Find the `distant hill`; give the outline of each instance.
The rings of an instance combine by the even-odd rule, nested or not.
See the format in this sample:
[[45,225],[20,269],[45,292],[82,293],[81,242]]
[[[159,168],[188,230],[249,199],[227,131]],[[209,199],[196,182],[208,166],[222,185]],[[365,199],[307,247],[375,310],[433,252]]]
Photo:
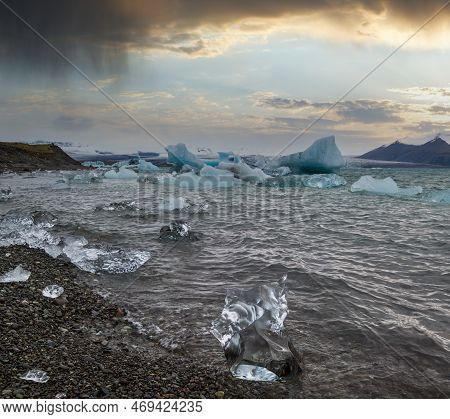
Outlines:
[[77,169],[81,167],[80,163],[76,161],[69,156],[58,146],[51,144],[30,144],[14,142],[0,142],[0,171],[9,170],[19,172],[36,170],[40,169],[45,170],[70,169]]
[[450,166],[450,145],[438,136],[422,145],[416,145],[406,144],[396,141],[389,145],[385,145],[368,152],[358,157],[362,159],[386,161],[409,162],[418,164],[442,166]]

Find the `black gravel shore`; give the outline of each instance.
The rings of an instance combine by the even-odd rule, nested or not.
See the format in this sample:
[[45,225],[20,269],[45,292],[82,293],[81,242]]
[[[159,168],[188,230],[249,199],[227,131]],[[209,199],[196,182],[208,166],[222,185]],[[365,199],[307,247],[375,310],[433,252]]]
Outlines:
[[[289,397],[283,383],[270,384],[246,382],[232,378],[227,369],[202,364],[200,360],[170,353],[147,339],[127,320],[125,310],[108,302],[82,281],[79,270],[69,262],[52,258],[43,251],[21,246],[0,247],[0,275],[14,269],[19,263],[32,274],[26,282],[0,283],[0,398],[53,398],[57,396],[69,398],[272,398]],[[50,378],[47,383],[36,383],[19,378],[31,369],[44,370]],[[42,296],[43,287],[51,284],[57,284],[65,288],[64,296],[55,300]]]

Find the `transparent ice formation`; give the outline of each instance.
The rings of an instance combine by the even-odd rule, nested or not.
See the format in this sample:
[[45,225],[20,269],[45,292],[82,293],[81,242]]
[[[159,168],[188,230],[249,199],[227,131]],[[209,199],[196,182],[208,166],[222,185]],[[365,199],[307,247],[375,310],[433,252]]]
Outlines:
[[293,171],[311,173],[330,173],[334,172],[345,165],[345,161],[340,151],[335,142],[335,136],[329,136],[317,140],[309,147],[305,151],[281,157],[269,163],[272,165],[286,166],[292,169]]
[[22,376],[21,375],[21,379],[38,383],[46,383],[49,379],[49,377],[46,372],[40,370],[34,369],[32,369]]
[[102,205],[97,206],[95,209],[97,211],[109,211],[107,212],[116,211],[137,211],[138,207],[135,201],[124,200],[124,201],[117,202],[113,202],[108,204]]
[[184,165],[189,165],[196,169],[200,169],[206,164],[203,162],[188,150],[185,144],[179,143],[179,144],[167,146],[166,149],[168,153],[168,162],[171,163],[180,168]]
[[19,282],[27,281],[31,274],[31,272],[27,270],[24,269],[20,263],[17,267],[1,276],[0,277],[0,283]]
[[60,296],[64,293],[64,288],[55,284],[51,285],[49,285],[44,288],[41,294],[45,297],[54,299],[59,297]]
[[444,203],[450,203],[450,188],[446,190],[436,191],[432,192],[430,196],[429,195],[429,199],[431,202]]
[[367,192],[377,194],[412,196],[417,195],[422,193],[423,191],[422,187],[418,186],[406,188],[399,188],[396,182],[390,177],[383,179],[377,179],[368,175],[363,176],[357,181],[351,185],[351,192]]
[[5,201],[11,198],[12,196],[12,192],[10,187],[6,188],[8,189],[1,189],[0,192],[0,201]]
[[159,167],[156,166],[150,162],[148,162],[142,159],[139,159],[138,168],[139,171],[144,172],[160,171]]
[[302,182],[306,187],[315,188],[319,188],[324,189],[337,187],[342,186],[347,184],[346,180],[342,177],[336,174],[316,174],[312,175],[305,175],[301,176]]
[[164,211],[169,211],[180,210],[184,208],[188,205],[188,202],[186,198],[180,197],[175,197],[171,196],[166,199],[160,204],[159,205],[159,210]]
[[87,240],[83,237],[61,237],[52,232],[52,228],[56,222],[56,218],[51,213],[45,212],[34,212],[30,215],[15,211],[10,211],[0,219],[0,246],[19,245],[26,244],[31,247],[43,249],[52,257],[63,255],[67,257],[77,266],[81,269],[91,272],[104,271],[112,273],[134,272],[150,258],[150,253],[146,251],[117,249],[100,246],[90,246]]
[[211,331],[221,344],[233,375],[239,378],[261,381],[271,381],[283,377],[292,377],[298,375],[301,371],[301,361],[300,356],[294,348],[284,327],[284,321],[288,313],[285,282],[288,276],[284,276],[280,281],[256,287],[248,291],[228,291],[225,301],[225,305],[220,318],[213,322]]
[[188,240],[193,241],[198,240],[197,235],[193,232],[188,224],[182,220],[175,220],[168,225],[161,228],[160,233],[160,239],[172,240],[176,241],[181,240]]
[[105,179],[130,180],[137,179],[138,176],[137,173],[132,170],[128,169],[124,166],[120,167],[118,171],[114,170],[107,171],[104,175]]

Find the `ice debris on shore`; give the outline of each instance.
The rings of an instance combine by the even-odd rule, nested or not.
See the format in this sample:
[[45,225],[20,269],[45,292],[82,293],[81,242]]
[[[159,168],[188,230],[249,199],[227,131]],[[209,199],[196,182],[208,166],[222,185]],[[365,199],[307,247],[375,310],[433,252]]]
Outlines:
[[20,263],[17,267],[1,276],[0,277],[0,283],[21,282],[27,281],[31,274],[31,272],[27,270],[24,269]]
[[8,189],[1,189],[0,192],[0,201],[4,201],[9,200],[12,196],[12,192],[10,187],[6,188]]
[[47,373],[43,371],[36,369],[32,369],[20,377],[21,379],[38,383],[46,383],[49,379],[49,377]]
[[312,188],[316,188],[325,189],[337,187],[342,186],[347,184],[346,180],[342,177],[338,175],[333,173],[334,174],[322,174],[304,175],[300,177],[304,186]]
[[130,180],[137,179],[138,176],[137,173],[132,170],[128,169],[124,166],[120,167],[118,171],[114,170],[110,170],[105,173],[104,176],[105,179],[120,180]]
[[293,346],[284,326],[284,321],[288,313],[288,308],[286,296],[286,275],[280,281],[256,287],[248,291],[237,290],[228,292],[225,301],[225,305],[220,318],[212,323],[211,333],[218,339],[221,344],[233,375],[238,378],[260,381],[273,381],[279,378],[295,376],[301,373],[301,358]]
[[53,299],[60,297],[64,292],[64,288],[55,284],[54,284],[46,286],[43,290],[41,294],[45,297]]
[[182,220],[175,220],[168,225],[164,226],[160,229],[160,239],[163,239],[177,241],[181,240],[194,241],[199,240],[197,234],[193,232],[191,228],[187,223]]
[[329,173],[334,172],[345,165],[345,161],[340,151],[335,142],[335,136],[329,136],[317,140],[309,147],[304,151],[281,157],[272,160],[268,163],[276,167],[287,166],[292,170],[297,172],[314,173]]
[[71,236],[61,237],[51,231],[57,220],[51,213],[37,211],[30,214],[25,214],[18,211],[11,211],[0,218],[0,246],[19,245],[25,244],[33,248],[42,249],[52,257],[65,256],[73,263],[81,269],[90,272],[103,271],[116,274],[135,271],[151,257],[148,251],[117,249],[102,246],[93,246],[83,237],[75,237]]
[[415,186],[407,188],[399,188],[396,182],[390,177],[384,179],[380,179],[374,178],[369,175],[363,176],[357,181],[351,185],[351,192],[367,192],[377,194],[393,195],[410,196],[414,196],[422,193],[423,191],[422,186]]

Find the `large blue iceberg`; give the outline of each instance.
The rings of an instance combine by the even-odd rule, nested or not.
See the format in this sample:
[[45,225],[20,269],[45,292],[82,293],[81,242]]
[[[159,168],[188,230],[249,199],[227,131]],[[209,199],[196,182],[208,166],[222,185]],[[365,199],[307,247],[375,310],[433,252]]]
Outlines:
[[168,153],[168,162],[174,164],[176,167],[181,168],[185,165],[189,165],[195,169],[200,169],[205,166],[205,163],[203,162],[187,149],[186,145],[182,143],[178,143],[180,144],[166,146],[166,149]]
[[278,158],[271,165],[278,167],[285,166],[290,168],[293,172],[314,173],[332,173],[338,170],[345,165],[345,161],[340,151],[335,142],[335,136],[329,136],[317,140],[308,148],[304,152],[300,152]]

